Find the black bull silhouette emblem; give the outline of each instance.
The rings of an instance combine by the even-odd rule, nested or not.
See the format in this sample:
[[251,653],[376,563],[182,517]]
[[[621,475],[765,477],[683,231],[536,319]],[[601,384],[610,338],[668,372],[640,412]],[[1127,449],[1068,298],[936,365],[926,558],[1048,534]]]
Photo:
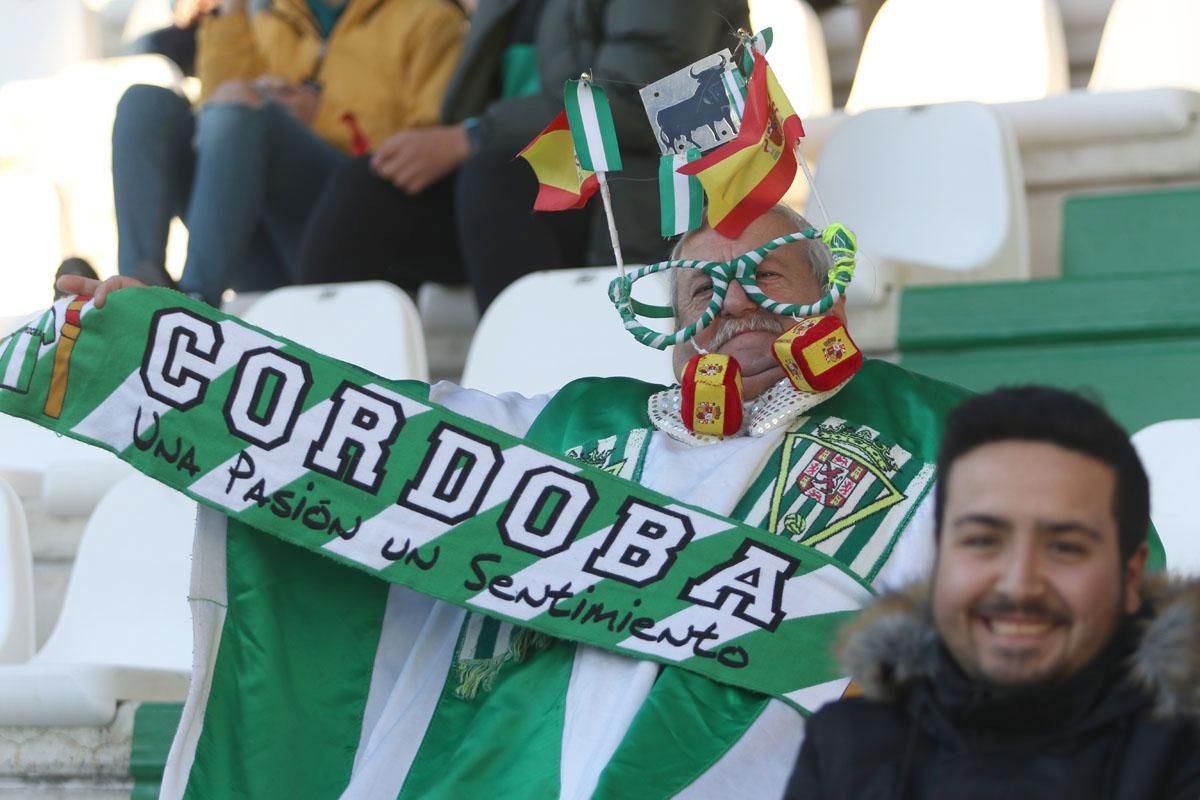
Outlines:
[[726,67],[726,59],[722,57],[720,63],[697,72],[689,71],[690,76],[698,81],[698,85],[692,96],[675,104],[658,110],[656,119],[663,147],[668,150],[675,150],[675,142],[682,139],[685,145],[700,148],[692,137],[693,132],[706,127],[712,134],[715,141],[720,139],[716,126],[721,120],[726,122],[731,132],[735,130],[735,121],[731,104],[722,80]]

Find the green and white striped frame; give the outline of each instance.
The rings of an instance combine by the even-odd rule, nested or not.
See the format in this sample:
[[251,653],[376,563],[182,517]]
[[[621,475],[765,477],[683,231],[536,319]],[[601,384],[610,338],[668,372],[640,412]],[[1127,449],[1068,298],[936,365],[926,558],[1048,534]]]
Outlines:
[[[621,317],[624,327],[642,344],[661,350],[688,341],[711,324],[722,308],[730,282],[736,279],[752,302],[771,313],[795,318],[825,314],[843,297],[855,271],[857,246],[854,234],[842,224],[832,223],[821,231],[814,228],[776,238],[727,262],[686,259],[657,262],[632,270],[610,281],[608,295]],[[770,252],[788,243],[818,238],[829,247],[833,257],[833,265],[827,275],[828,288],[821,298],[810,304],[783,303],[767,297],[756,284],[756,268]],[[638,279],[670,269],[700,269],[712,279],[712,296],[708,305],[697,320],[672,334],[655,331],[642,324],[638,317],[663,319],[674,317],[672,307],[641,303],[632,297],[632,286]]]

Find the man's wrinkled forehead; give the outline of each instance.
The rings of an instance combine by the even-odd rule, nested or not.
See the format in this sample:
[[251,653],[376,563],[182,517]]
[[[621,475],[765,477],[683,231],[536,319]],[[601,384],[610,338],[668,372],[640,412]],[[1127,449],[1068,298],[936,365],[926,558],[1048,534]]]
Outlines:
[[681,244],[678,255],[681,258],[727,262],[766,244],[777,237],[796,232],[797,223],[778,211],[769,211],[749,225],[740,237],[729,239],[708,226],[688,235]]

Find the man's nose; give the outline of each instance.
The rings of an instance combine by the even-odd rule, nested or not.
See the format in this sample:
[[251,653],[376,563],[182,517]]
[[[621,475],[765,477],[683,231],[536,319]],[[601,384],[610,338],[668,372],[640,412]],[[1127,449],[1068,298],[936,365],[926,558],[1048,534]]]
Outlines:
[[739,317],[756,311],[758,307],[748,296],[738,281],[731,281],[725,297],[722,309],[722,315]]
[[997,588],[1014,600],[1034,598],[1041,594],[1044,588],[1041,566],[1040,553],[1032,537],[1022,537],[1018,536],[1008,549],[998,582]]

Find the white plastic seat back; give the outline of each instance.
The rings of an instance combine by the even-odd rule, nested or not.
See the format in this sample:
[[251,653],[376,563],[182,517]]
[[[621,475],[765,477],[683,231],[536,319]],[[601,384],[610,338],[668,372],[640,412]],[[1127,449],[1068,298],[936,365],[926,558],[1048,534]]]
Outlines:
[[[6,171],[37,175],[52,180],[61,201],[64,254],[86,257],[103,277],[116,272],[116,232],[111,169],[111,143],[116,107],[123,93],[133,84],[152,84],[180,90],[183,78],[177,66],[160,55],[141,55],[71,63],[51,77],[0,84],[0,160]],[[28,206],[4,220],[20,229],[44,225],[44,213]],[[50,295],[50,274],[37,278],[41,287],[37,300],[25,308],[44,306]],[[44,3],[18,0],[20,6],[32,8]],[[9,274],[17,274],[16,265],[5,264]],[[12,22],[12,12],[3,18]],[[178,250],[173,240],[172,254]]]
[[0,663],[19,663],[27,661],[34,653],[35,635],[32,568],[32,558],[25,515],[19,499],[12,487],[0,479]]
[[132,469],[110,453],[57,434],[30,422],[6,415],[0,416],[0,478],[10,483],[21,498],[39,498],[47,511],[58,516],[77,516],[89,514],[104,494],[121,479],[131,474]]
[[[825,145],[814,181],[830,215],[856,232],[860,251],[881,264],[881,278],[866,274],[851,286],[849,301],[853,306],[875,280],[893,279],[903,284],[1027,278],[1030,272],[1023,181],[1017,148],[1007,124],[992,108],[976,103],[955,103],[916,108],[877,109],[847,118]],[[806,216],[819,225],[826,222],[812,199]]]
[[1068,90],[1069,82],[1066,48],[1056,0],[886,0],[867,33],[846,109],[852,113],[874,108],[959,101],[1002,102],[1033,99]]
[[1196,486],[1200,484],[1200,464],[1192,455],[1200,445],[1200,419],[1184,419],[1160,422],[1143,429],[1131,437],[1149,477],[1150,483],[1152,521],[1164,547],[1167,569],[1173,573],[1200,575],[1200,515],[1196,501]]
[[290,339],[318,352],[362,367],[386,378],[428,380],[428,367],[422,330],[416,307],[406,293],[392,284],[380,281],[286,287],[266,293],[244,312],[245,321]]
[[42,649],[34,656],[34,662],[48,664],[97,664],[190,672],[192,648],[191,617],[188,602],[192,543],[197,503],[139,473],[124,478],[104,496],[89,519],[80,543],[59,620]]
[[7,286],[4,292],[0,292],[0,316],[15,316],[33,309],[49,305],[53,296],[54,274],[63,257],[63,243],[59,194],[53,182],[45,176],[4,172],[0,174],[0,219],[6,220],[0,236],[0,263],[3,267]]
[[0,0],[0,16],[5,22],[0,53],[0,85],[9,81],[47,76],[70,63],[100,55],[98,20],[77,0]]
[[0,726],[96,726],[111,723],[120,700],[179,702],[186,696],[192,663],[192,626],[188,598],[196,503],[144,476],[135,473],[119,483],[100,501],[83,534],[58,622],[42,649],[24,664],[0,665]]
[[[462,385],[495,394],[512,390],[528,396],[557,390],[572,379],[589,376],[626,376],[659,383],[673,383],[669,351],[659,351],[640,344],[624,329],[619,316],[607,297],[607,285],[617,274],[616,267],[595,267],[530,273],[510,285],[492,303],[483,316],[470,347],[463,375]],[[643,302],[669,306],[665,281],[652,277],[636,282],[635,297]],[[670,320],[660,320],[665,331]]]
[[832,94],[829,63],[822,26],[811,6],[802,0],[749,0],[751,27],[757,32],[769,27],[773,30],[773,44],[766,56],[792,106],[802,118],[814,115],[826,115],[832,110]]
[[1116,0],[1106,21],[1089,86],[1093,90],[1116,90],[1167,87],[1175,87],[1200,91],[1200,4],[1193,0]]

